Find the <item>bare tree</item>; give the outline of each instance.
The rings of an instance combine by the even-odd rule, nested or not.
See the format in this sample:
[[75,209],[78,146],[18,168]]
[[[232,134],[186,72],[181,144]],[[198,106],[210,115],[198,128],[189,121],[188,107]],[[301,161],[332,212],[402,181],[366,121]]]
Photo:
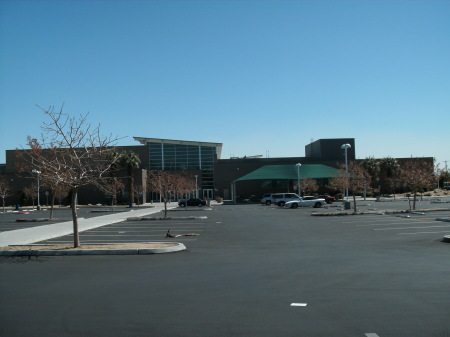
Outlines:
[[356,205],[356,195],[364,192],[364,191],[371,183],[371,177],[367,170],[363,167],[363,163],[358,163],[354,161],[349,163],[348,168],[348,175],[347,177],[346,169],[345,165],[341,165],[341,168],[336,172],[335,177],[331,179],[330,187],[337,189],[343,193],[347,187],[353,196],[355,214],[357,210]]
[[178,177],[176,173],[172,171],[149,171],[147,183],[150,190],[158,193],[164,203],[164,218],[168,217],[167,216],[167,203],[175,196],[175,192],[177,188],[178,182]]
[[134,187],[134,196],[137,201],[137,205],[140,206],[140,198],[143,196],[144,190],[142,185],[138,185]]
[[67,186],[60,184],[61,185],[56,185],[52,190],[52,205],[54,205],[54,201],[55,197],[57,199],[59,203],[59,207],[61,207],[62,199],[66,198],[68,195],[70,190],[69,189]]
[[114,206],[117,202],[117,195],[123,191],[125,186],[117,177],[113,176],[114,177],[110,177],[101,179],[99,183],[97,183],[98,188],[107,195],[111,196],[111,210],[113,210]]
[[412,209],[416,210],[416,200],[418,192],[433,188],[437,182],[437,178],[434,173],[434,168],[432,164],[421,161],[410,161],[405,164],[401,169],[401,174],[404,185],[407,188],[413,193],[413,204]]
[[13,195],[13,191],[9,182],[5,177],[1,176],[0,177],[0,198],[2,198],[3,209],[3,213],[5,213],[5,199],[10,196]]
[[371,180],[370,174],[364,168],[360,163],[353,161],[349,163],[349,171],[348,182],[349,190],[352,192],[354,204],[354,212],[357,213],[356,200],[356,194],[362,194],[367,187],[370,186]]
[[195,190],[195,179],[191,178],[183,172],[167,171],[149,171],[148,174],[148,184],[149,190],[159,193],[164,203],[165,213],[164,217],[167,217],[167,204],[171,199],[177,195],[182,195]]
[[301,180],[301,188],[304,192],[306,195],[315,193],[318,189],[318,185],[316,180],[311,178],[305,178]]
[[64,185],[70,189],[74,239],[74,247],[80,247],[78,227],[77,204],[77,195],[80,187],[96,183],[110,168],[119,158],[110,155],[118,138],[105,137],[100,134],[100,126],[92,127],[87,121],[88,114],[81,115],[77,118],[64,114],[62,105],[59,111],[52,107],[45,109],[39,107],[51,121],[43,123],[41,139],[28,137],[28,145],[31,150],[25,151],[25,157],[29,165],[39,170],[43,181],[53,181],[58,185]]
[[[180,196],[185,196],[187,200],[187,198],[188,194],[196,190],[196,185],[194,176],[186,174],[185,172],[179,172],[177,176],[177,182],[175,188],[175,192]],[[187,201],[186,204],[185,210],[187,210]]]
[[346,174],[345,167],[341,167],[341,169],[340,169],[334,173],[332,177],[329,181],[328,188],[332,189],[333,190],[338,191],[343,195],[344,195],[347,184]]

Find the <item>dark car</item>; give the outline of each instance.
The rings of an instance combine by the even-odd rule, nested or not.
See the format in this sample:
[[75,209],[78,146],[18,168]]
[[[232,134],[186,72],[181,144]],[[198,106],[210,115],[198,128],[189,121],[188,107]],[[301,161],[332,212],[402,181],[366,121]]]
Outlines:
[[197,198],[197,199],[192,198],[187,200],[185,199],[181,199],[178,204],[179,204],[180,207],[185,207],[187,203],[187,206],[197,206],[201,207],[205,205],[206,205],[206,201],[202,200]]
[[322,198],[326,200],[324,201],[328,204],[332,204],[336,199],[336,198],[329,195],[319,195],[319,198]]

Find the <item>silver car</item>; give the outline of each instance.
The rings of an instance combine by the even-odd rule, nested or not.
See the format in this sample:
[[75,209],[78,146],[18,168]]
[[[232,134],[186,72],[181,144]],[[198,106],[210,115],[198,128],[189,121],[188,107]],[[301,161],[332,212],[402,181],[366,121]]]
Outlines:
[[284,207],[287,208],[309,207],[319,208],[323,206],[326,202],[325,203],[325,199],[312,196],[305,196],[296,200],[290,201],[285,203]]

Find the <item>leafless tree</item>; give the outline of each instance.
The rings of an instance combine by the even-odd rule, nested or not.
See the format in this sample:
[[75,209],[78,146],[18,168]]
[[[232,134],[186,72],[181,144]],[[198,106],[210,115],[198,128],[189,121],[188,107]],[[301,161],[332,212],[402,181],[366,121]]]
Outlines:
[[171,171],[149,171],[148,174],[148,179],[147,179],[149,190],[159,193],[164,203],[165,213],[164,217],[167,217],[167,204],[171,199],[177,195],[182,195],[192,191],[195,189],[195,179],[189,179],[187,175],[183,172]]
[[348,176],[345,165],[341,165],[341,168],[336,172],[335,177],[331,179],[330,186],[344,192],[347,187],[353,196],[354,208],[355,214],[357,210],[356,203],[356,195],[363,193],[366,188],[371,185],[371,179],[370,175],[366,169],[364,169],[363,165],[353,161],[348,164]]
[[356,195],[362,194],[369,185],[370,187],[371,179],[370,174],[364,168],[361,164],[355,161],[349,162],[349,167],[348,172],[349,170],[348,182],[349,190],[352,192],[354,205],[354,212],[357,213],[356,200]]
[[113,210],[114,206],[117,202],[117,195],[123,191],[125,187],[124,183],[121,182],[119,178],[118,178],[114,176],[113,177],[109,177],[101,179],[97,184],[98,188],[107,195],[112,197],[111,198],[111,210]]
[[149,171],[147,181],[150,192],[151,191],[157,192],[160,196],[164,204],[164,218],[168,217],[167,216],[167,203],[175,196],[175,192],[177,185],[178,178],[175,172],[171,171]]
[[80,187],[96,183],[110,168],[118,159],[111,155],[118,137],[105,137],[100,134],[100,127],[91,127],[87,120],[88,113],[77,118],[65,114],[62,106],[58,111],[53,107],[45,109],[39,107],[50,121],[43,123],[41,138],[28,137],[28,145],[30,150],[25,151],[25,157],[28,164],[39,171],[43,181],[51,182],[68,187],[71,192],[71,203],[73,223],[74,247],[80,247],[78,227],[77,204],[77,195]]
[[[188,174],[184,172],[179,172],[177,175],[177,182],[175,187],[175,191],[179,196],[183,196],[187,198],[188,194],[191,193],[196,190],[196,185],[194,176]],[[185,207],[185,210],[187,210],[187,207]]]
[[318,185],[316,180],[311,178],[305,178],[301,180],[301,188],[304,192],[307,195],[315,193],[318,189]]
[[5,213],[5,202],[6,198],[12,195],[13,195],[13,191],[9,182],[5,177],[1,176],[0,177],[0,198],[2,198],[3,209],[3,213]]
[[137,205],[140,206],[140,198],[143,196],[144,190],[142,185],[136,185],[138,186],[134,186],[134,196],[137,201]]
[[62,199],[66,198],[68,196],[69,192],[70,191],[68,187],[64,185],[56,185],[52,190],[52,205],[54,205],[54,201],[55,197],[57,199],[59,203],[59,207],[61,207]]
[[405,188],[409,189],[413,194],[413,204],[412,209],[416,210],[416,205],[417,193],[421,191],[425,191],[428,189],[432,189],[437,183],[438,178],[434,175],[434,168],[432,164],[421,161],[408,161],[401,169],[401,175]]
[[346,174],[345,167],[343,169],[341,166],[341,169],[335,172],[332,177],[329,181],[328,188],[332,189],[333,190],[338,191],[343,195],[345,191],[347,184]]

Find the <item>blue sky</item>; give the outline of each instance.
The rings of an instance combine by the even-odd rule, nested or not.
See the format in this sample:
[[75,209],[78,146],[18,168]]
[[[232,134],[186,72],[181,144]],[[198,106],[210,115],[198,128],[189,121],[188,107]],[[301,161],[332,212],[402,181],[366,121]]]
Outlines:
[[103,133],[124,137],[118,145],[138,145],[132,136],[215,142],[223,143],[222,157],[260,155],[273,157],[304,156],[304,146],[313,139],[351,137],[356,139],[357,158],[431,156],[441,163],[450,159],[450,1],[372,1],[368,0],[356,1],[213,1],[0,1],[0,163],[5,163],[5,151],[25,145],[27,135],[39,137],[45,117],[36,105],[44,107],[65,105],[65,112],[74,115],[89,113],[89,122],[100,125]]

